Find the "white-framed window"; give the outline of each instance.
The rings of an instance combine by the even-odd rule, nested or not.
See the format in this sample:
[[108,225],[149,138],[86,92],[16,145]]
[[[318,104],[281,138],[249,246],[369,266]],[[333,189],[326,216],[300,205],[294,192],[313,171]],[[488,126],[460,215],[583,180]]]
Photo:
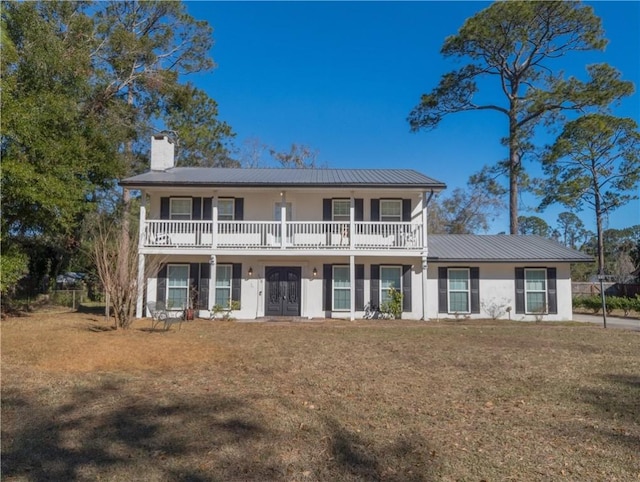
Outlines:
[[189,278],[189,264],[182,265],[170,264],[167,267],[167,286],[166,305],[168,309],[183,309],[188,306]]
[[346,311],[350,310],[350,300],[351,302],[350,293],[350,275],[349,266],[333,266],[333,274],[332,278],[333,288],[333,311]]
[[448,268],[448,313],[470,313],[470,270],[467,268]]
[[402,222],[402,200],[388,200],[380,199],[380,221],[387,222]]
[[216,276],[215,299],[215,304],[224,307],[230,306],[232,291],[232,265],[228,264],[218,264],[216,267]]
[[235,210],[235,200],[232,198],[218,198],[218,220],[234,220]]
[[392,288],[398,291],[402,292],[402,266],[380,266],[380,303],[387,303],[391,301],[390,291]]
[[529,268],[525,270],[525,313],[546,313],[548,309],[547,296],[547,270],[544,268]]
[[170,198],[170,220],[191,220],[192,214],[192,198]]
[[332,221],[343,221],[350,222],[350,209],[351,201],[348,199],[332,199]]

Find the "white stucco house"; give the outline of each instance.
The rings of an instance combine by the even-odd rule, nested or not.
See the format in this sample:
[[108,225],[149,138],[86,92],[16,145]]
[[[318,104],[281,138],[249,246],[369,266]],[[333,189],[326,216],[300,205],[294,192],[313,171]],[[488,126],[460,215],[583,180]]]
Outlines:
[[232,299],[240,304],[232,315],[239,319],[291,317],[356,319],[363,317],[366,304],[378,305],[387,300],[392,287],[404,294],[402,319],[425,320],[456,317],[483,318],[496,316],[518,320],[570,320],[572,316],[570,262],[592,262],[590,257],[550,240],[532,236],[427,235],[427,221],[430,199],[446,185],[411,169],[247,169],[174,167],[173,144],[164,135],[152,138],[150,171],[121,181],[122,188],[141,191],[137,317],[147,316],[146,302],[163,301],[169,309],[181,309],[192,303],[200,316],[208,317],[213,305],[228,306]]

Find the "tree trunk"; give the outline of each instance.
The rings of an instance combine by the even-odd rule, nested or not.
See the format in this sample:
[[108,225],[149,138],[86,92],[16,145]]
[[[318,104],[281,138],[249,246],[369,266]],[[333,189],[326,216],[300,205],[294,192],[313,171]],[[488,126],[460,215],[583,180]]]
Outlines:
[[517,121],[515,109],[515,105],[512,101],[509,117],[509,203],[510,225],[510,234],[514,235],[518,234],[518,193],[520,164],[520,155],[518,151],[518,142]]
[[597,179],[594,175],[595,199],[596,229],[597,231],[597,251],[598,273],[600,276],[605,274],[604,246],[602,224],[602,219],[603,215],[602,210],[600,194],[597,184]]

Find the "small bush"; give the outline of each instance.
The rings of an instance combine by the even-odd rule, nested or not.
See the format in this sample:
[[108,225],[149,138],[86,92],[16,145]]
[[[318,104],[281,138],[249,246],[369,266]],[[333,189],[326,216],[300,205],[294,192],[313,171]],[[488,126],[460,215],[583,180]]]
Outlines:
[[[612,296],[606,296],[605,301],[607,314],[611,314],[615,310],[623,311],[625,316],[628,316],[631,311],[638,313],[640,313],[640,295],[636,295],[635,298]],[[574,308],[581,308],[593,311],[594,314],[600,312],[602,308],[602,299],[600,295],[594,295],[590,296],[582,296],[574,297],[573,302]]]

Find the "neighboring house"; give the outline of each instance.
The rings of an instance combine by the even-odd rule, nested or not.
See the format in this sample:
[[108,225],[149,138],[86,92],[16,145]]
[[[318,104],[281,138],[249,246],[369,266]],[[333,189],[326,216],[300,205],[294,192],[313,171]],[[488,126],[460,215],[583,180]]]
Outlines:
[[432,319],[459,316],[486,317],[501,311],[502,318],[566,320],[572,316],[570,262],[592,262],[592,258],[540,237],[451,235],[427,236],[428,205],[433,195],[447,187],[442,183],[410,169],[247,169],[174,167],[172,143],[164,136],[152,138],[151,171],[121,181],[123,188],[143,191],[140,218],[138,318],[147,315],[145,301],[164,301],[169,309],[181,309],[191,303],[205,317],[214,305],[228,307],[232,299],[240,304],[233,316],[245,319],[288,316],[308,318],[362,318],[366,304],[379,305],[387,300],[392,287],[403,293],[403,319]]

